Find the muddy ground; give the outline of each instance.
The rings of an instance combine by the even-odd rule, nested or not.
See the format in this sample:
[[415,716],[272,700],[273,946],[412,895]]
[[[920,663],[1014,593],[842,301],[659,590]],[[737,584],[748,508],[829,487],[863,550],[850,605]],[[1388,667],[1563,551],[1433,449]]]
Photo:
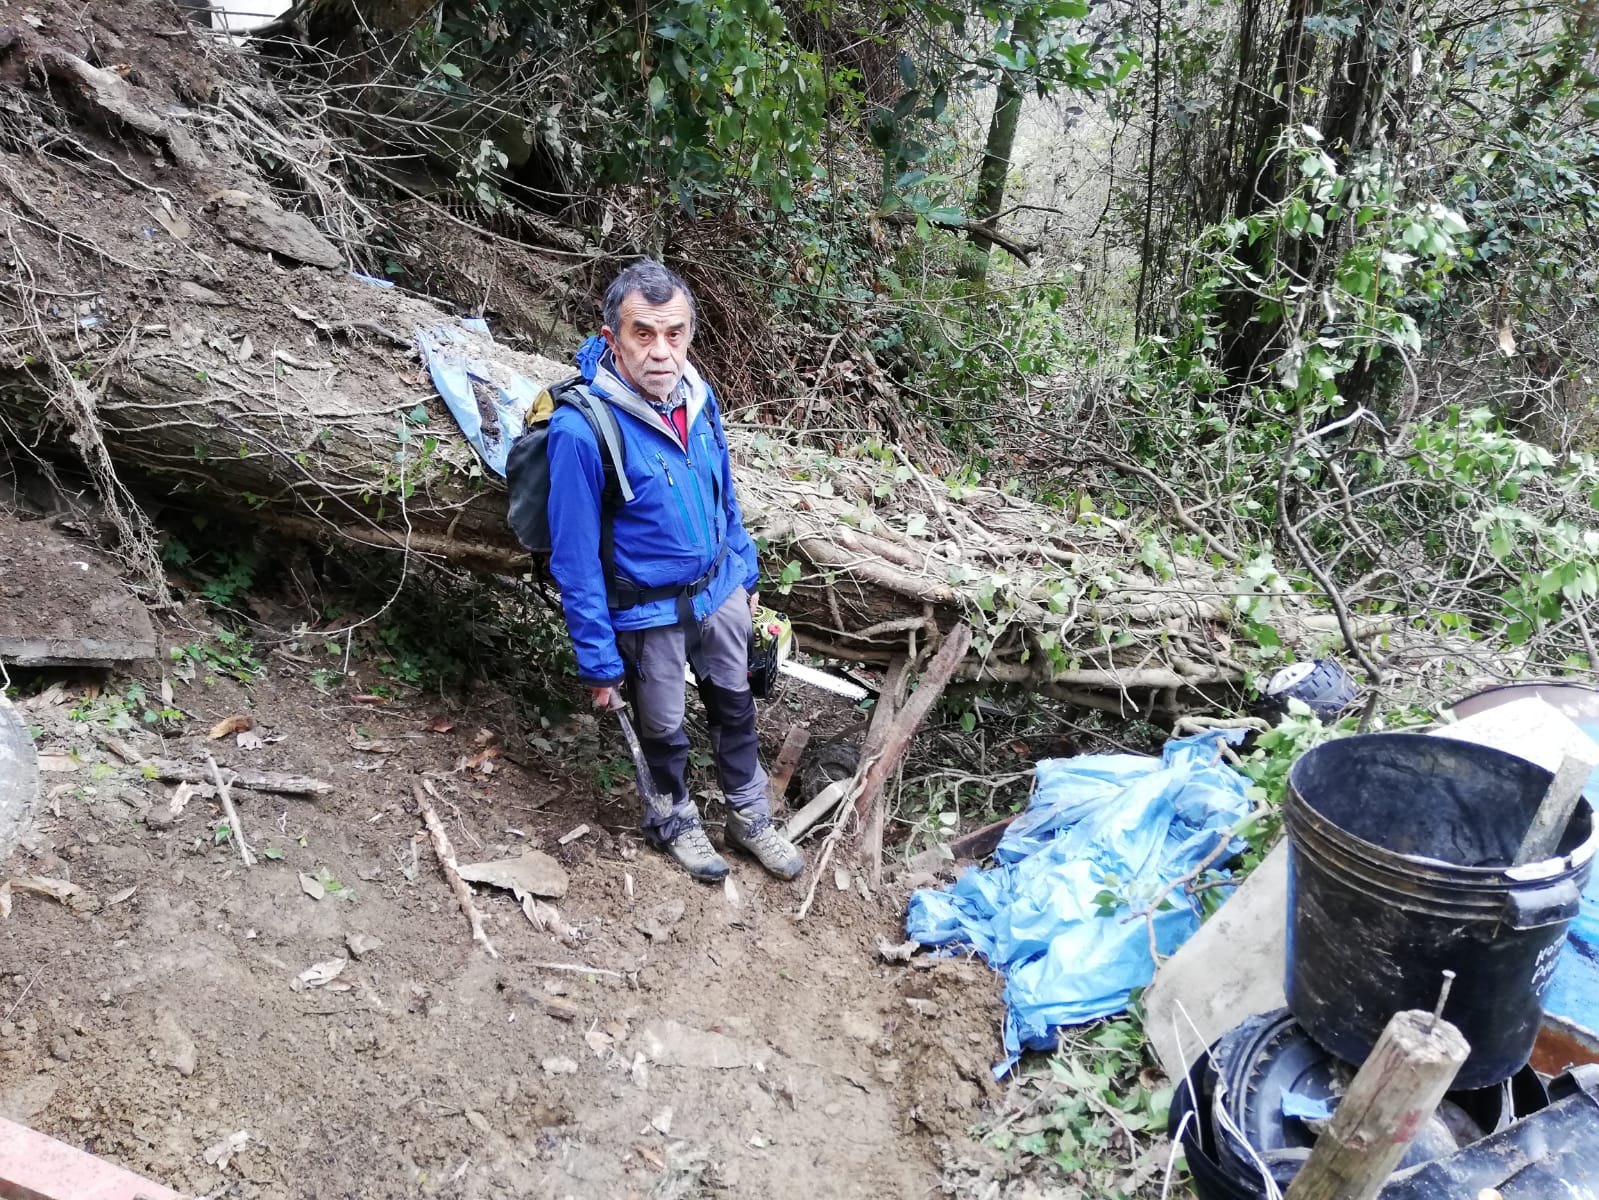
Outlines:
[[[492,694],[476,704],[399,691],[376,697],[359,676],[322,691],[293,641],[262,655],[262,676],[241,684],[204,613],[192,607],[164,627],[163,665],[131,679],[48,673],[20,681],[45,766],[42,809],[32,833],[0,873],[64,879],[84,891],[66,902],[19,889],[0,934],[0,1112],[187,1192],[214,1197],[591,1197],[789,1194],[877,1197],[939,1195],[942,1164],[975,1153],[965,1134],[995,1095],[987,1070],[997,1054],[999,981],[978,963],[943,961],[910,968],[879,961],[878,939],[898,940],[904,892],[839,891],[829,869],[806,920],[794,919],[809,879],[782,885],[737,858],[730,889],[698,886],[636,840],[630,785],[587,764],[606,759],[600,729],[583,713],[545,730],[547,752],[508,737]],[[508,894],[480,896],[497,961],[475,946],[416,817],[412,787],[425,779],[463,863],[537,847],[555,856],[570,874],[559,914],[578,934],[567,942],[532,926]],[[261,862],[246,870],[203,789],[172,815],[175,788],[126,763],[118,752],[319,776],[334,788],[314,801],[236,790],[241,823]],[[259,749],[208,732],[232,716],[249,716]],[[348,965],[321,988],[296,983],[309,967],[344,957]],[[764,735],[771,757],[787,710],[778,706]],[[323,898],[308,895],[301,876],[322,882]],[[559,839],[585,823],[591,832],[563,846]]]

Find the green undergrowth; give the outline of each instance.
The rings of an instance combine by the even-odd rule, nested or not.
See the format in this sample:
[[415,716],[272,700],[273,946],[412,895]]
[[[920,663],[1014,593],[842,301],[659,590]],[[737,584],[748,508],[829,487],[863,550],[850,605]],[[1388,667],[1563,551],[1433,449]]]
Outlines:
[[1101,1200],[1139,1200],[1160,1195],[1171,1152],[1165,1131],[1173,1090],[1155,1062],[1143,1030],[1141,1011],[1136,1004],[1123,1016],[1061,1032],[1059,1044],[1054,1053],[1025,1055],[1009,1082],[1004,1115],[975,1129],[973,1135],[1005,1157],[1015,1172]]

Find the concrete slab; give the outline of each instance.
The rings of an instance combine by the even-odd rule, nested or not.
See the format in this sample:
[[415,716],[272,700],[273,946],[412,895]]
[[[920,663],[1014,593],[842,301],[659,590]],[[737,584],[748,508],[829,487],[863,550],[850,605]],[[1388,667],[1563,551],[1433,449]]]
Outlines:
[[113,565],[91,548],[60,533],[42,521],[24,521],[0,509],[0,661],[12,666],[113,665],[153,658],[156,653],[155,631],[147,611],[122,583]]
[[181,1194],[22,1125],[0,1118],[0,1197],[4,1200],[182,1200]]

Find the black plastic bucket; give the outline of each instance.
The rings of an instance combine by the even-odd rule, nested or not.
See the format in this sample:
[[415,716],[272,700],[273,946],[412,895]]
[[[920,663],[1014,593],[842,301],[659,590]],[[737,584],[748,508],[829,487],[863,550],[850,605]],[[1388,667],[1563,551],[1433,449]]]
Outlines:
[[1551,773],[1515,756],[1457,740],[1410,734],[1374,734],[1337,739],[1308,751],[1291,768],[1283,810],[1289,841],[1289,897],[1286,996],[1291,1013],[1326,1050],[1350,1063],[1362,1063],[1394,1011],[1434,1007],[1445,969],[1457,973],[1444,1015],[1459,1028],[1473,1049],[1455,1080],[1456,1088],[1483,1088],[1509,1078],[1527,1063],[1541,1022],[1541,1001],[1590,870],[1596,845],[1593,812],[1581,800],[1552,860],[1515,869],[1509,865],[1550,781]]

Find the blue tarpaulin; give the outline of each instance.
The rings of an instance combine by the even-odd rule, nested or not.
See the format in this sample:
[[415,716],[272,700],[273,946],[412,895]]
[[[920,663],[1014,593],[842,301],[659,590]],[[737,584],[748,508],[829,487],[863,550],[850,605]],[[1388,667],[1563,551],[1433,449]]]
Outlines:
[[[1154,974],[1149,917],[1159,954],[1170,955],[1199,927],[1198,905],[1173,883],[1197,869],[1250,811],[1245,779],[1221,760],[1222,733],[1214,732],[1169,742],[1159,759],[1134,755],[1096,755],[1038,762],[1033,798],[999,843],[992,870],[969,869],[948,891],[922,889],[912,895],[907,918],[908,935],[926,945],[976,948],[1007,978],[1006,1060],[995,1071],[1005,1075],[1024,1048],[1052,1049],[1057,1028],[1120,1012],[1134,989],[1149,984]],[[1243,850],[1245,843],[1235,838],[1228,854]]]
[[[521,432],[543,386],[502,367],[492,366],[475,351],[474,340],[454,326],[440,326],[416,331],[420,355],[438,391],[462,432],[490,470],[503,478],[511,442]],[[462,327],[487,338],[488,324],[477,318],[462,319]]]

